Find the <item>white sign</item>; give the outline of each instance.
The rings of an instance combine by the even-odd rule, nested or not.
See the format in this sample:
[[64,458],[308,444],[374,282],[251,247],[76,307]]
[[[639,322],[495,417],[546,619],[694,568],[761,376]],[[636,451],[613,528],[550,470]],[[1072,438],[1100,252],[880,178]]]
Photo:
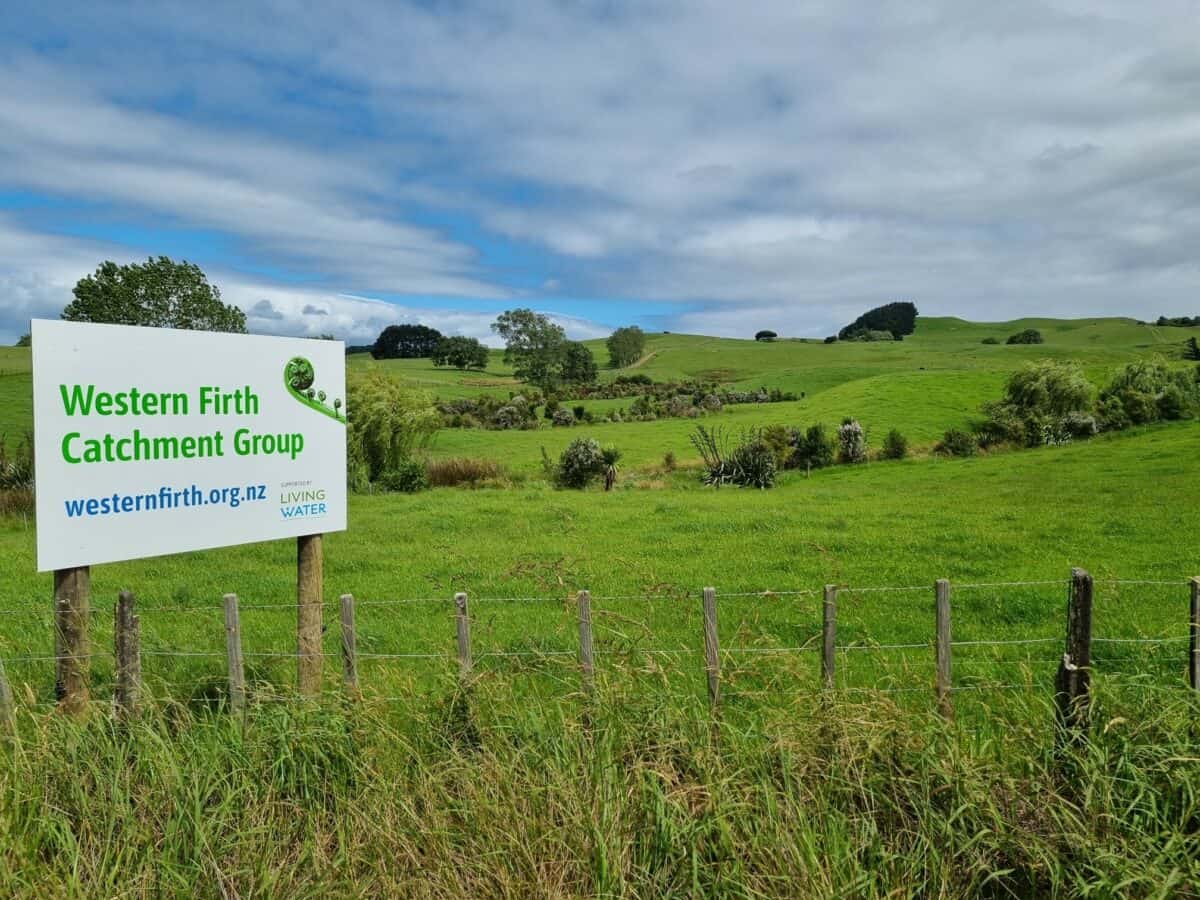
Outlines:
[[345,349],[341,342],[37,320],[32,322],[38,569],[43,571],[346,529]]

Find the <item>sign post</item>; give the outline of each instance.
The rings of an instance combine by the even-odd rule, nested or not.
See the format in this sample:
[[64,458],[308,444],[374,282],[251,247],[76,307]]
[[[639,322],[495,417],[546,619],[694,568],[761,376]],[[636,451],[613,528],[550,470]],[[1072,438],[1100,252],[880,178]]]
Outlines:
[[64,708],[77,709],[86,705],[90,565],[283,538],[298,539],[299,685],[306,694],[319,689],[321,664],[322,534],[346,529],[345,350],[341,342],[41,320],[32,321],[38,570],[55,572],[55,617],[58,696]]

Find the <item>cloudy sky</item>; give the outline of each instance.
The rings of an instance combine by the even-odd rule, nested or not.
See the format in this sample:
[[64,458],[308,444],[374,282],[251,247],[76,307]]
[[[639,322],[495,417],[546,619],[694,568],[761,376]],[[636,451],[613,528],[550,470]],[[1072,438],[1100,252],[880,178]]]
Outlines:
[[923,312],[992,320],[1027,315],[1200,315],[1200,2],[920,2],[579,2],[435,0],[385,3],[12,4],[0,26],[0,338],[14,338],[32,316],[57,316],[76,281],[104,259],[131,261],[161,253],[198,262],[258,331],[369,340],[389,322],[419,320],[451,332],[483,336],[497,311],[520,304],[560,315],[574,336],[595,336],[618,324],[737,336],[768,327],[786,334],[821,336],[878,302],[912,298]]

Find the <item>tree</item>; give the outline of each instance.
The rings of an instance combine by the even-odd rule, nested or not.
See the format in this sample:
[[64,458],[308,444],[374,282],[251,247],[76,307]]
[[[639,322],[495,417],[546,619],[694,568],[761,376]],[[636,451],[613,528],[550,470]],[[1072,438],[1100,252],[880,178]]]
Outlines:
[[[19,348],[24,347],[26,348],[31,347],[31,334],[27,332],[21,335],[16,342],[14,346]],[[1200,356],[1196,357],[1200,359]]]
[[869,331],[891,331],[895,340],[902,340],[903,336],[914,333],[918,311],[912,302],[903,301],[890,303],[873,309],[862,315],[852,323],[841,330],[837,337],[841,340],[852,340]]
[[176,262],[164,255],[140,264],[119,265],[110,261],[103,262],[93,274],[79,280],[73,290],[74,298],[61,313],[63,320],[241,333],[246,333],[246,315],[240,308],[221,302],[219,288],[209,283],[200,267],[186,261]]
[[389,325],[379,335],[372,348],[372,355],[375,359],[416,358],[427,358],[431,356],[437,344],[442,338],[441,332],[420,324]]
[[559,376],[566,345],[565,331],[545,316],[526,308],[520,308],[503,312],[491,326],[506,342],[504,361],[512,366],[518,378],[543,387],[551,387]]
[[615,368],[625,367],[637,361],[643,354],[645,346],[645,334],[637,325],[619,328],[611,334],[606,343],[610,358],[610,365]]
[[755,333],[754,339],[757,341],[765,341],[767,342],[774,341],[778,336],[776,332],[771,330],[761,330]]
[[460,370],[471,369],[482,370],[486,368],[489,358],[488,348],[476,339],[463,336],[450,336],[441,338],[434,349],[431,358],[435,366],[451,366]]
[[561,377],[564,382],[575,384],[591,384],[596,381],[598,374],[598,367],[591,351],[587,346],[579,342],[568,342],[565,348],[561,370]]

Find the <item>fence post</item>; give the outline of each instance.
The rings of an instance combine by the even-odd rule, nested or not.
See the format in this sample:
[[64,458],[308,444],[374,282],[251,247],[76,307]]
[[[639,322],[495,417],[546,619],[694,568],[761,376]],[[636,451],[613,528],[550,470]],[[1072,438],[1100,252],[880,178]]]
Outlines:
[[229,698],[231,710],[240,711],[244,709],[246,697],[244,666],[240,626],[240,617],[237,594],[229,593],[224,595],[224,610],[229,688]]
[[1190,586],[1191,590],[1190,607],[1189,679],[1191,687],[1196,691],[1200,691],[1200,575],[1191,579]]
[[3,660],[0,660],[0,734],[14,734],[16,730],[14,701],[10,685],[7,679]]
[[836,626],[838,589],[836,585],[826,585],[824,589],[823,608],[823,639],[822,670],[823,686],[827,689],[831,689],[835,686],[836,652]]
[[953,717],[953,705],[951,695],[952,675],[950,582],[946,579],[938,579],[935,586],[936,596],[936,689],[939,712],[948,719]]
[[590,590],[581,590],[578,594],[580,638],[580,656],[583,687],[586,693],[590,695],[594,693],[594,654],[592,624],[590,600]]
[[297,632],[298,654],[298,686],[300,693],[306,696],[313,696],[319,693],[321,686],[323,657],[322,650],[323,610],[323,550],[321,533],[297,537],[297,591],[298,609]]
[[1091,644],[1093,601],[1093,580],[1091,575],[1083,569],[1075,568],[1072,572],[1070,597],[1068,605],[1066,647],[1056,678],[1056,705],[1058,722],[1063,736],[1079,741],[1088,722],[1090,700]]
[[58,570],[54,574],[56,681],[55,690],[59,708],[65,712],[79,715],[86,710],[89,697],[89,677],[90,567],[84,566]]
[[356,698],[359,694],[359,683],[357,667],[355,613],[353,594],[343,594],[340,598],[343,673],[345,688],[350,695]]
[[720,664],[718,626],[715,588],[707,587],[703,589],[704,646],[706,661],[707,689],[710,706],[715,709],[720,702]]
[[457,644],[461,675],[465,677],[471,673],[473,666],[470,632],[468,601],[468,595],[463,591],[455,594]]
[[140,619],[135,613],[135,598],[131,591],[120,591],[114,617],[114,649],[116,661],[116,671],[114,704],[117,717],[128,718],[135,716],[139,699],[141,679],[140,642]]

